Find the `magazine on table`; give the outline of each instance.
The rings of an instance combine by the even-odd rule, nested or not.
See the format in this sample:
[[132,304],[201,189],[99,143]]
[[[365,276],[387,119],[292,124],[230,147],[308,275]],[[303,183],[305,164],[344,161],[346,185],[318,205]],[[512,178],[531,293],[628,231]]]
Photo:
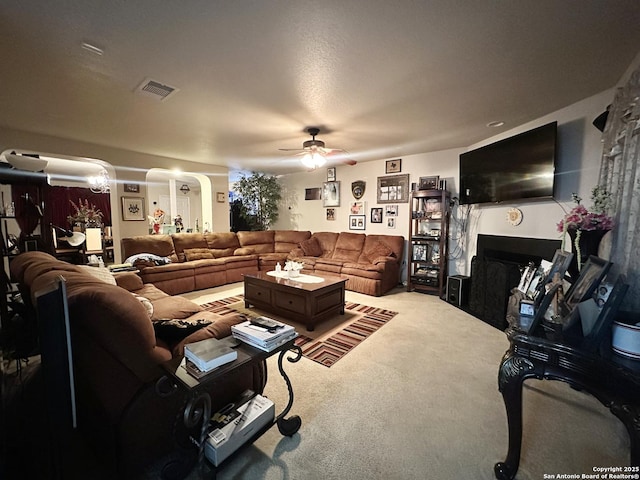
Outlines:
[[293,338],[297,336],[295,329],[291,326],[266,317],[259,317],[231,326],[232,335],[236,338],[255,347],[266,351],[270,351],[285,343]]
[[184,354],[187,360],[191,361],[199,370],[207,372],[217,367],[237,359],[237,352],[227,341],[214,338],[210,338],[201,341],[185,344],[184,350]]

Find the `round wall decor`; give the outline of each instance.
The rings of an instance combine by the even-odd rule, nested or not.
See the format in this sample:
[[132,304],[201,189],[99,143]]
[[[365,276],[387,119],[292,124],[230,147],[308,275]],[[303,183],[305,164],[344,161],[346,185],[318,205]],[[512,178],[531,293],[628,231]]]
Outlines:
[[523,219],[523,215],[522,211],[518,208],[510,208],[507,212],[507,220],[511,225],[515,226],[519,225],[522,221]]

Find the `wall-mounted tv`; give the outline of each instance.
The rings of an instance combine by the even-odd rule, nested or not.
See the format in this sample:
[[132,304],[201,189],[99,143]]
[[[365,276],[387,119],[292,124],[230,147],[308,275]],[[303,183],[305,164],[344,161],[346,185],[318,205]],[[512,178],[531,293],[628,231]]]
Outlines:
[[460,204],[477,204],[532,199],[553,199],[556,159],[557,122],[553,122],[460,155],[460,192],[459,196]]

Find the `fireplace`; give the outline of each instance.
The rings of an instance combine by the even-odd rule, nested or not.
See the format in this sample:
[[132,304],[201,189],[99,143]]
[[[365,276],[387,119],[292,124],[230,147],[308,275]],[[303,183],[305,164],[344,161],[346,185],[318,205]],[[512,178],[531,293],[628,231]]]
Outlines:
[[521,268],[533,261],[538,266],[542,259],[551,261],[556,250],[561,248],[561,240],[555,240],[489,235],[478,234],[477,251],[471,262],[471,287],[469,301],[469,312],[478,318],[501,330],[505,329],[507,325],[506,318],[507,305],[511,289],[518,285],[521,274]]

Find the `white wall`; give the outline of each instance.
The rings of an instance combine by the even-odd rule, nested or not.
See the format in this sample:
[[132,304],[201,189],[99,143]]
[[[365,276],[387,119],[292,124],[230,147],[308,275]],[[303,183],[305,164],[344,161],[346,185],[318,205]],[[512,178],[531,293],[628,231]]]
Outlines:
[[[470,259],[475,253],[477,233],[552,239],[560,238],[555,226],[564,214],[563,208],[571,209],[571,193],[576,192],[588,202],[591,189],[597,183],[601,153],[601,133],[592,124],[593,119],[603,112],[613,99],[614,91],[611,89],[528,123],[505,131],[484,141],[463,148],[402,157],[402,173],[410,174],[410,182],[418,182],[419,177],[438,175],[446,180],[453,197],[458,197],[459,154],[554,121],[558,121],[558,174],[556,197],[558,201],[515,202],[493,205],[472,205],[463,233],[461,220],[465,215],[465,207],[454,206],[451,227],[450,252],[455,256],[450,261],[449,274],[470,274]],[[305,200],[305,188],[321,187],[326,178],[326,167],[315,171],[287,175],[281,178],[284,189],[279,219],[272,229],[295,229],[315,231],[348,231],[349,202],[355,201],[351,191],[351,182],[358,180],[366,181],[366,190],[363,199],[366,203],[367,222],[365,231],[356,233],[401,235],[408,239],[409,231],[409,203],[399,204],[399,214],[395,229],[387,228],[386,223],[370,224],[370,208],[386,206],[376,202],[377,177],[385,175],[385,158],[352,166],[338,165],[335,179],[341,182],[341,205],[336,210],[335,221],[328,221],[321,200]],[[507,223],[507,212],[512,206],[523,210],[523,221],[518,227]]]

